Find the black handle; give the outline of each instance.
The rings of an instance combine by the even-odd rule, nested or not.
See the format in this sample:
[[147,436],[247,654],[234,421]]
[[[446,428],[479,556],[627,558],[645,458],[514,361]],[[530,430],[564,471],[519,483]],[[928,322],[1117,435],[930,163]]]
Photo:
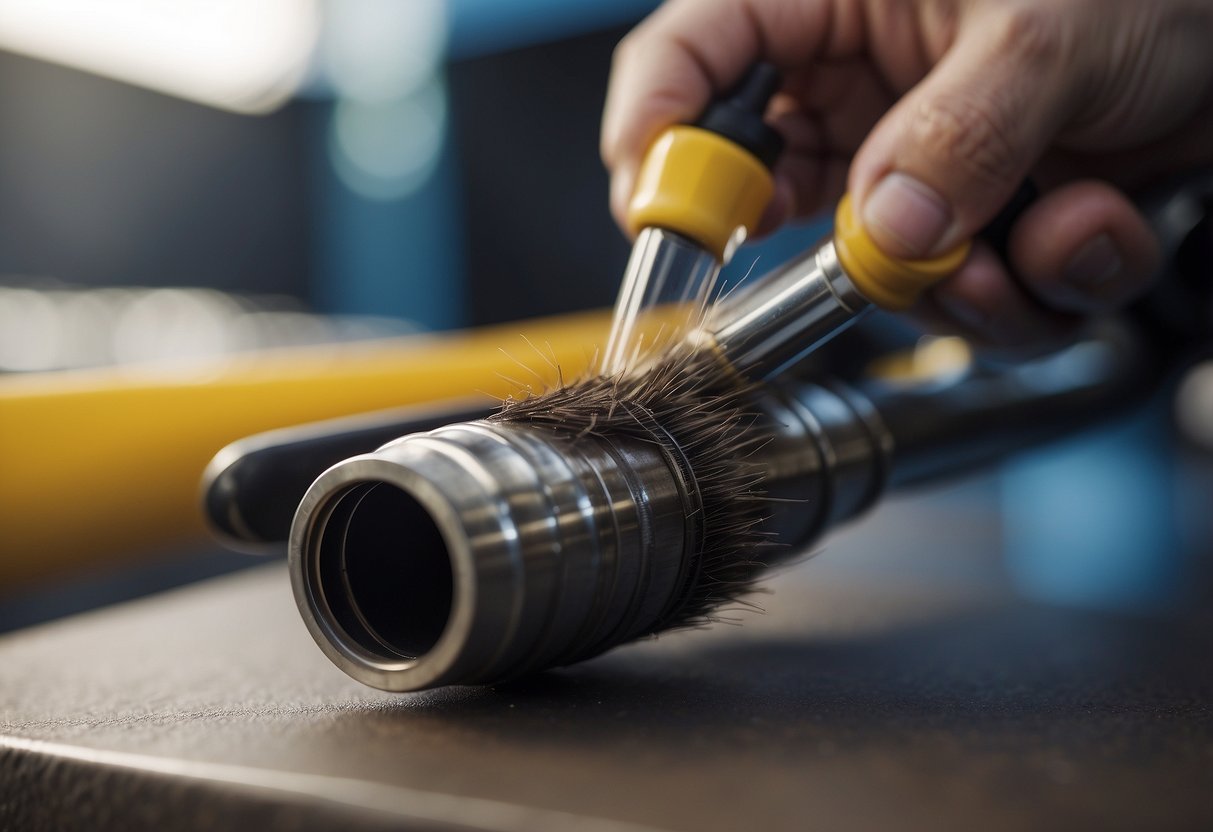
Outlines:
[[781,74],[772,64],[761,62],[753,65],[730,91],[712,101],[695,125],[716,133],[746,149],[769,168],[773,166],[783,148],[783,137],[763,120],[767,106],[782,84]]
[[347,458],[371,451],[406,434],[431,430],[451,423],[484,418],[495,410],[491,407],[462,400],[452,402],[398,409],[298,426],[255,435],[227,446],[215,457],[203,478],[204,510],[213,531],[235,548],[249,550],[268,549],[287,540],[294,514],[308,487],[324,470]]

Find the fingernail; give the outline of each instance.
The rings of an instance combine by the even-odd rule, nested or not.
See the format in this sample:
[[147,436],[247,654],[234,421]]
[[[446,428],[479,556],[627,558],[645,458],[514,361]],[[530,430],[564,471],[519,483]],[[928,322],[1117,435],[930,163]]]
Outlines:
[[965,327],[979,331],[987,329],[991,321],[988,315],[964,299],[951,294],[945,294],[941,292],[937,296],[938,302],[945,312]]
[[894,256],[917,258],[925,257],[932,253],[951,225],[951,211],[946,201],[933,189],[914,178],[905,174],[895,172],[889,174],[877,184],[864,205],[862,216],[863,223],[873,234],[878,244]]
[[1123,267],[1123,261],[1112,239],[1106,233],[1102,233],[1081,248],[1070,260],[1064,271],[1064,278],[1070,285],[1083,290],[1097,290],[1112,282]]

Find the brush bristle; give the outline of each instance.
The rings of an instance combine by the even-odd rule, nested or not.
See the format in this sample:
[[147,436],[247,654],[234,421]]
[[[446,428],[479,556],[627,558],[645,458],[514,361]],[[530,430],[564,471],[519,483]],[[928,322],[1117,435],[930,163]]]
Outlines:
[[543,425],[575,437],[592,434],[604,437],[633,436],[661,445],[685,463],[702,512],[699,538],[692,553],[691,576],[680,603],[651,632],[728,620],[720,615],[722,608],[737,603],[753,607],[742,600],[766,565],[759,556],[768,540],[759,528],[765,517],[762,470],[750,461],[751,453],[768,438],[752,429],[756,418],[751,406],[753,386],[721,370],[710,356],[685,350],[671,351],[641,372],[608,377],[596,376],[560,386],[538,395],[508,400],[492,420]]

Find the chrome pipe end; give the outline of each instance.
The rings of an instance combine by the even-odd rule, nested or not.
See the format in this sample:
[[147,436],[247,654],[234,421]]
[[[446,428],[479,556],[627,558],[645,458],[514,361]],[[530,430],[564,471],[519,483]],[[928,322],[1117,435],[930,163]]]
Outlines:
[[324,473],[307,492],[296,515],[290,542],[290,571],[296,603],[313,638],[331,661],[353,678],[376,688],[396,691],[417,690],[446,683],[474,639],[472,616],[476,583],[472,576],[469,544],[447,500],[421,476],[409,469],[369,455],[347,460]]
[[308,628],[323,652],[349,676],[387,691],[413,691],[442,685],[486,683],[589,657],[652,630],[668,613],[686,579],[695,513],[679,469],[653,443],[570,436],[528,425],[472,422],[407,437],[328,469],[308,490],[296,515],[290,538],[290,570],[295,599]]

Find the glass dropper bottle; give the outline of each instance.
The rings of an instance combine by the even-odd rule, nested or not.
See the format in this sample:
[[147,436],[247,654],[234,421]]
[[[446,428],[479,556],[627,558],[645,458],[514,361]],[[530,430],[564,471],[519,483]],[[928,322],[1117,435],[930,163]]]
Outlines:
[[598,364],[600,371],[610,376],[641,365],[652,350],[679,339],[702,321],[720,270],[736,249],[754,231],[774,192],[771,168],[782,149],[782,137],[762,120],[769,101],[782,84],[778,71],[766,62],[753,66],[730,92],[711,102],[695,125],[677,125],[664,131],[650,147],[640,169],[627,214],[628,230],[636,237],[621,286],[608,339]]

